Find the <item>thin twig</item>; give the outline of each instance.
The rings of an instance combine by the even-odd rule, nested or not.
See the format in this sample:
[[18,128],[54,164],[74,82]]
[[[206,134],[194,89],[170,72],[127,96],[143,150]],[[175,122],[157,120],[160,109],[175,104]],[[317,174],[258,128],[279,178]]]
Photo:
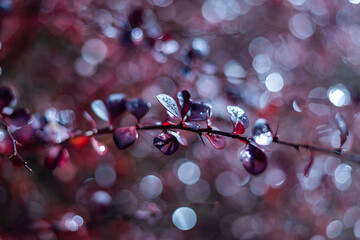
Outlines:
[[13,149],[13,153],[10,157],[10,159],[13,158],[18,158],[22,163],[28,171],[33,172],[33,170],[29,167],[28,162],[29,161],[24,160],[18,152],[17,147],[17,145],[21,145],[13,136],[10,130],[10,128],[4,121],[0,120],[0,123],[7,132],[12,142]]
[[[184,126],[180,124],[178,125],[161,125],[141,126],[137,125],[137,131],[154,130],[178,130],[187,131],[191,132],[196,133],[200,136],[205,133],[210,133],[227,137],[237,139],[246,144],[250,144],[254,141],[252,137],[248,137],[213,129],[211,128],[203,128],[195,129]],[[280,140],[277,136],[273,136],[273,142],[277,144],[288,146],[292,147],[298,150],[302,148],[311,151],[323,153],[331,155],[336,155],[355,162],[360,164],[360,156],[355,154],[345,153],[342,152],[341,149],[333,148],[328,148],[309,144],[305,144],[289,142]],[[112,134],[115,130],[111,127],[106,127],[106,128],[94,130],[86,131],[86,133],[81,135],[82,134],[70,138],[64,141],[63,143],[67,142],[72,139],[78,137],[88,137],[106,134]]]

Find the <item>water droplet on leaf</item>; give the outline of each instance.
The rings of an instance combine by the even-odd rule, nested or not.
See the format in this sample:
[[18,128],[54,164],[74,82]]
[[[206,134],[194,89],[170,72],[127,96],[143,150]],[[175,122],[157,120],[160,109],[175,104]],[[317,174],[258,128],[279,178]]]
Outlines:
[[160,94],[156,96],[158,97],[157,98],[162,105],[172,114],[176,117],[180,119],[181,119],[181,115],[178,107],[176,102],[171,96],[164,94]]
[[260,145],[268,145],[272,142],[273,138],[272,136],[272,132],[266,120],[261,118],[255,121],[252,133],[253,133],[253,138],[256,143]]
[[248,126],[249,124],[248,118],[244,110],[236,106],[227,106],[227,110],[230,115],[232,123],[233,123],[234,133],[237,134],[243,134]]

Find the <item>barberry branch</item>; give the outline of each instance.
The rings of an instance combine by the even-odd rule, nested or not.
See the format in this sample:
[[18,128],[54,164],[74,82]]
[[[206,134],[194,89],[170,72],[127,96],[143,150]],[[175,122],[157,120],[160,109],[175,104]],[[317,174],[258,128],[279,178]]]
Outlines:
[[10,155],[10,159],[13,158],[18,158],[22,163],[28,171],[33,172],[33,170],[29,167],[28,162],[29,161],[24,160],[18,152],[17,148],[17,144],[18,145],[22,146],[21,145],[13,136],[10,130],[10,128],[4,121],[0,120],[0,124],[6,131],[12,143],[12,148],[13,152],[11,156]]
[[[137,125],[136,128],[138,131],[155,130],[160,130],[164,131],[171,130],[178,130],[192,132],[197,134],[201,136],[205,133],[209,133],[239,140],[247,145],[251,144],[255,142],[253,137],[249,137],[243,136],[233,133],[226,132],[219,130],[215,130],[211,128],[204,128],[194,129],[181,124],[177,125],[157,125],[143,126]],[[278,136],[273,136],[273,142],[282,145],[292,147],[298,150],[305,149],[310,151],[323,153],[325,154],[341,156],[345,159],[358,163],[360,163],[360,155],[342,152],[340,148],[328,148],[320,146],[309,144],[296,143],[280,140]],[[85,132],[85,133],[74,136],[67,139],[61,144],[63,144],[75,138],[80,137],[94,137],[100,135],[108,134],[112,134],[116,131],[111,127],[105,127],[105,128],[90,130]]]

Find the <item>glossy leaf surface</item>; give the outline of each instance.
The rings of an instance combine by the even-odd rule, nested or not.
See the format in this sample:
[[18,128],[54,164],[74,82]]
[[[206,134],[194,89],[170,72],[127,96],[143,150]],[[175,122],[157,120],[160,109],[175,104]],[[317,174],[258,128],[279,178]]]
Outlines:
[[119,93],[115,93],[108,96],[108,97],[105,104],[109,114],[110,114],[110,118],[111,122],[112,122],[126,110],[126,98],[124,94]]
[[147,102],[145,102],[141,99],[133,99],[130,101],[128,101],[126,105],[128,110],[132,115],[136,117],[137,121],[140,122],[142,118],[149,110],[151,106],[151,104]]
[[15,98],[13,91],[9,88],[9,87],[4,86],[0,87],[0,110],[5,107],[10,105],[11,103]]
[[113,135],[113,138],[116,146],[120,149],[124,149],[128,147],[134,143],[138,137],[138,134],[135,126],[131,126],[133,127],[125,127],[116,129]]
[[261,173],[266,169],[267,165],[267,158],[264,152],[258,148],[252,145],[248,145],[245,150],[243,150],[240,154],[240,160],[243,164],[244,167],[250,174],[257,175]]
[[93,111],[96,115],[98,117],[103,120],[107,122],[109,122],[109,115],[106,107],[103,101],[98,99],[96,100],[95,100],[91,103],[91,107]]
[[164,94],[160,94],[156,96],[158,97],[157,98],[162,105],[172,114],[176,117],[180,119],[181,119],[181,115],[178,107],[176,102],[171,96]]
[[185,90],[178,92],[178,94],[177,95],[179,103],[182,109],[181,110],[181,115],[183,119],[184,117],[190,109],[192,104],[192,102],[190,98],[190,93],[186,90]]
[[226,144],[226,140],[224,136],[219,135],[210,133],[206,133],[205,135],[206,137],[215,148],[220,150],[225,148]]
[[167,132],[164,132],[155,137],[153,142],[154,146],[158,148],[160,151],[166,155],[170,155],[174,153],[179,147],[179,143],[176,137],[171,134]]
[[204,103],[193,103],[191,107],[189,117],[188,115],[187,121],[204,121],[211,117],[212,113],[212,109],[211,105]]
[[232,123],[233,123],[234,133],[239,134],[243,134],[248,126],[249,124],[248,118],[246,115],[244,110],[236,106],[227,106],[227,110],[230,115]]

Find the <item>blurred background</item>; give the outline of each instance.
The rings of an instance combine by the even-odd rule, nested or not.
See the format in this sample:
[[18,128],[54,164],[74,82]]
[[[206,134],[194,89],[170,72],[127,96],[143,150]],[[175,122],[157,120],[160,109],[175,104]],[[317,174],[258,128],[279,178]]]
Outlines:
[[[303,172],[311,157],[309,152],[271,143],[265,150],[269,160],[267,170],[259,176],[248,175],[239,159],[239,154],[245,147],[241,142],[228,138],[225,150],[217,150],[207,141],[204,146],[198,136],[189,132],[183,133],[189,144],[170,156],[165,156],[153,146],[153,138],[161,131],[141,131],[136,143],[125,150],[116,149],[111,135],[98,136],[92,143],[77,142],[68,147],[70,161],[52,171],[44,168],[44,160],[51,150],[50,142],[66,138],[68,129],[85,131],[93,127],[82,117],[85,110],[96,119],[99,128],[107,125],[92,113],[90,105],[94,99],[105,100],[111,93],[124,93],[129,98],[141,98],[153,105],[143,122],[162,121],[166,116],[165,109],[157,102],[156,95],[163,93],[175,97],[178,91],[187,89],[195,100],[213,105],[213,125],[227,132],[232,132],[232,125],[225,106],[237,105],[246,111],[250,124],[244,135],[251,136],[251,129],[256,118],[265,118],[281,140],[300,143],[309,143],[330,148],[340,148],[342,134],[335,116],[340,113],[350,132],[342,151],[359,154],[360,120],[360,82],[360,0],[354,0],[142,0],[0,0],[0,83],[13,89],[17,98],[16,107],[28,108],[34,116],[27,126],[12,131],[22,145],[18,150],[36,172],[31,174],[15,160],[9,160],[8,136],[5,131],[0,131],[0,239],[37,239],[44,240],[67,239],[159,239],[163,240],[206,239],[360,239],[360,169],[358,164],[336,156],[316,153],[309,176],[305,177]],[[135,123],[129,114],[124,114],[114,127],[129,126]],[[34,128],[44,117],[47,121],[42,128]]]

